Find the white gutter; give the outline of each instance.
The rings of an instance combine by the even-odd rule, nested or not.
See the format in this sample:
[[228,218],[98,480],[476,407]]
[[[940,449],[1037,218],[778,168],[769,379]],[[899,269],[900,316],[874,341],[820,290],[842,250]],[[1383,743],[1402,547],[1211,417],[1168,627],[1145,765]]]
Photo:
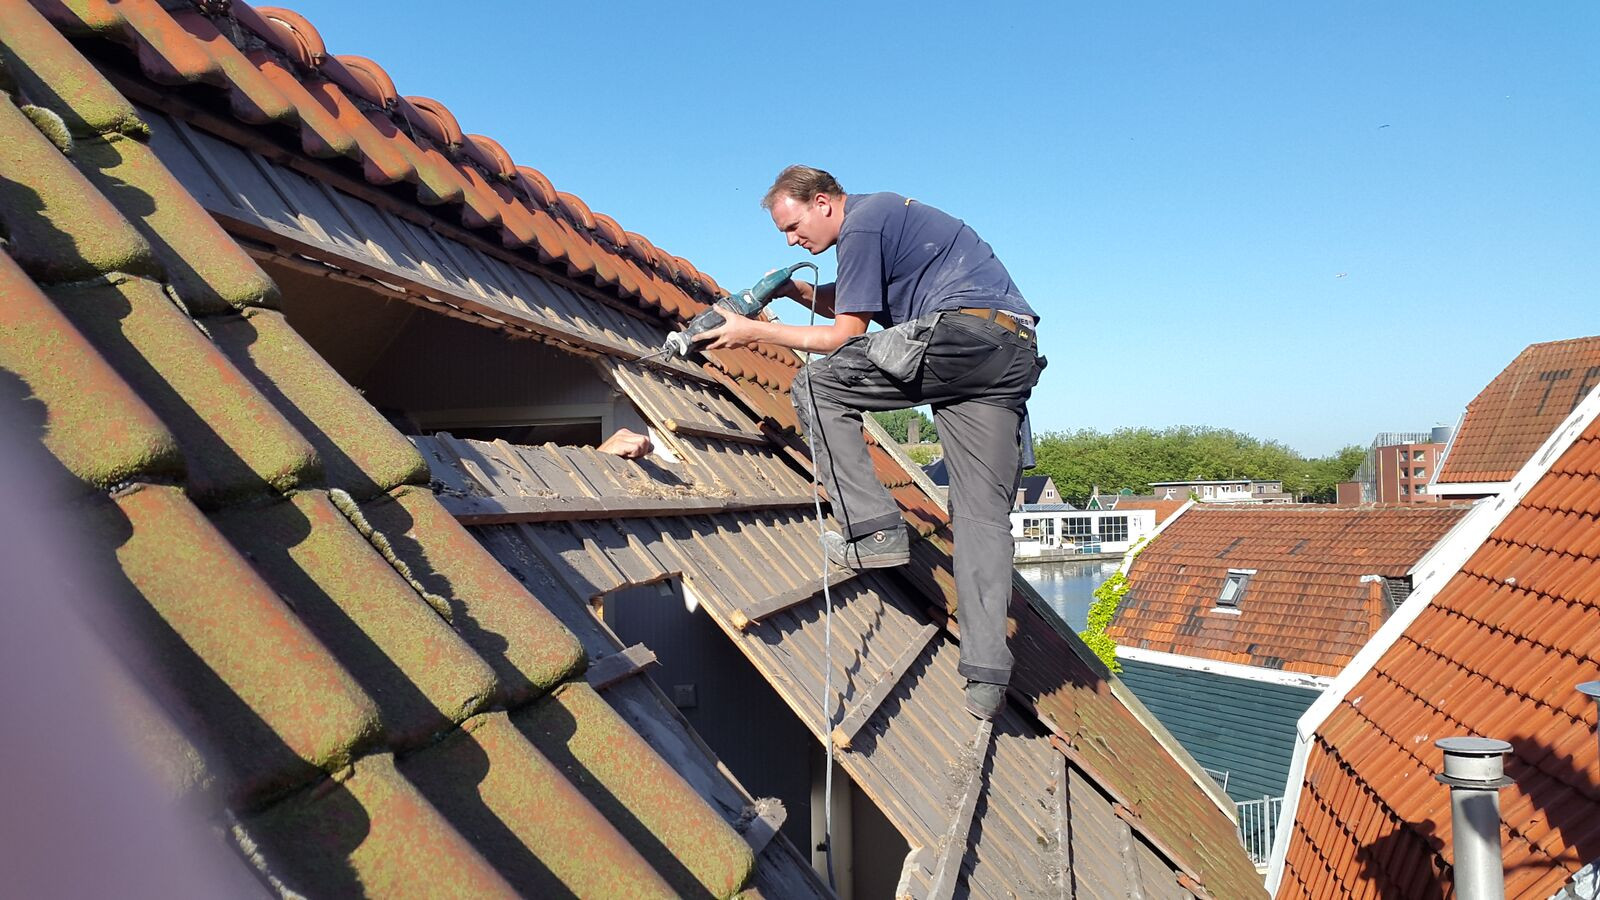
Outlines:
[[1545,441],[1498,496],[1482,499],[1414,570],[1422,574],[1414,590],[1333,681],[1333,685],[1316,700],[1297,722],[1296,742],[1287,783],[1289,790],[1282,806],[1265,884],[1270,894],[1276,894],[1282,878],[1313,737],[1358,682],[1365,677],[1466,562],[1600,413],[1600,386],[1596,387]]
[[1508,489],[1510,482],[1457,482],[1441,483],[1437,482],[1430,484],[1429,489],[1433,495],[1442,497],[1468,495],[1475,496],[1482,496],[1498,494]]
[[1141,648],[1118,646],[1116,652],[1119,658],[1152,664],[1170,668],[1209,673],[1251,681],[1323,691],[1333,683],[1333,677],[1280,670],[1201,658]]

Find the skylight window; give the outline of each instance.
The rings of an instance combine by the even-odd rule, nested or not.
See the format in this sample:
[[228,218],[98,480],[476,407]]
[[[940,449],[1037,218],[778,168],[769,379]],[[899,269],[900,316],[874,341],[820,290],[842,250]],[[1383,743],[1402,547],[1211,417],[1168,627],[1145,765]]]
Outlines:
[[1228,610],[1237,610],[1242,599],[1246,592],[1250,580],[1256,571],[1252,569],[1230,569],[1217,600],[1217,608]]

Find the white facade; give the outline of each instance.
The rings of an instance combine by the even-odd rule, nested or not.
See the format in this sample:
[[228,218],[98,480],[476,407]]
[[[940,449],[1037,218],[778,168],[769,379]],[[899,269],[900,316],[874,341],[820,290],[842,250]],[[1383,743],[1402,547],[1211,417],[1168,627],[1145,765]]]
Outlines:
[[1239,503],[1292,502],[1292,496],[1284,492],[1282,481],[1262,481],[1246,479],[1231,479],[1227,480],[1170,482],[1151,483],[1152,492],[1159,498],[1170,500],[1186,499],[1192,497],[1203,503]]
[[1152,534],[1155,529],[1155,511],[1147,509],[1120,511],[1086,511],[1045,508],[1040,505],[1010,513],[1015,557],[1021,558],[1060,553],[1092,554],[1105,553],[1124,553],[1136,542]]

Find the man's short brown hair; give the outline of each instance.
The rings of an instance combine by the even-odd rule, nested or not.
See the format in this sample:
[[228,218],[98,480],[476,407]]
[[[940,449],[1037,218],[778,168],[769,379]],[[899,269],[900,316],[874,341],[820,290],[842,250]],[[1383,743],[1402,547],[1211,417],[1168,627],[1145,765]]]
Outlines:
[[845,193],[838,181],[827,171],[804,165],[790,165],[781,171],[761,201],[762,208],[770,210],[778,199],[785,196],[801,201],[809,201],[819,193],[837,197]]

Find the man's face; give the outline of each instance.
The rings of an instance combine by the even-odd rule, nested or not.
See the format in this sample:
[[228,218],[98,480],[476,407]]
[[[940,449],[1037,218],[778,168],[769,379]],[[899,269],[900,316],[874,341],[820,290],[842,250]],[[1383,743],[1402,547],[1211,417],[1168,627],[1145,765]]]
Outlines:
[[808,202],[785,196],[778,197],[771,207],[771,215],[775,225],[785,235],[789,246],[800,246],[815,256],[834,246],[837,241],[843,217],[843,207],[836,199],[825,194],[818,194]]

